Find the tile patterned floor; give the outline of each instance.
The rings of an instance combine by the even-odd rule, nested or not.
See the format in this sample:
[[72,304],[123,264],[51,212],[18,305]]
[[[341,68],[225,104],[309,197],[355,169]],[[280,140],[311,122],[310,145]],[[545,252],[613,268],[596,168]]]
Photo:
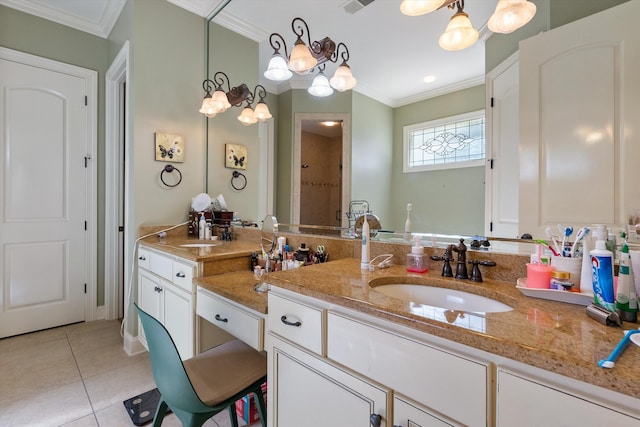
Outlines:
[[[147,352],[129,357],[123,349],[119,322],[102,320],[71,325],[0,340],[0,427],[18,426],[113,427],[129,427],[133,425],[123,405],[124,400],[155,388]],[[224,411],[206,423],[205,427],[230,427],[228,412]],[[180,422],[171,414],[164,419],[163,426],[169,427],[180,426]],[[260,426],[259,421],[252,426]],[[241,426],[246,424],[239,420]]]

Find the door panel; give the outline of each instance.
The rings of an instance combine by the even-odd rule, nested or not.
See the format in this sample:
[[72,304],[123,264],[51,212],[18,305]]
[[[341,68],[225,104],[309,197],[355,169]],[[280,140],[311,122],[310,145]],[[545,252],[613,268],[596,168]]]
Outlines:
[[86,105],[87,83],[84,78],[0,58],[0,154],[2,161],[2,172],[0,178],[0,248],[2,287],[0,298],[0,337],[12,335],[85,320],[85,286],[87,282],[86,237],[87,174],[84,159],[88,151],[88,122]]

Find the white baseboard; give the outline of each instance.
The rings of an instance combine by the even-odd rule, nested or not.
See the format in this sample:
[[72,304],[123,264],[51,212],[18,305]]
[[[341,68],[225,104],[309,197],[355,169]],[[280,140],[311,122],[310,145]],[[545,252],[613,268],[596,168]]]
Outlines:
[[131,356],[147,351],[146,349],[139,340],[137,336],[134,336],[127,332],[125,332],[123,348],[126,353]]
[[105,307],[103,304],[102,306],[98,306],[96,307],[95,316],[95,320],[104,320],[105,318]]

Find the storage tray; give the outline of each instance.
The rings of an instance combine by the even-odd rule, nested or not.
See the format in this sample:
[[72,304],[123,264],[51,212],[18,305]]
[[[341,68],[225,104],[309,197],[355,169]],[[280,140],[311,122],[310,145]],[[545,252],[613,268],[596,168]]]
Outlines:
[[562,291],[550,289],[527,288],[527,278],[518,278],[516,288],[526,296],[531,297],[555,301],[579,305],[587,306],[593,302],[593,295],[589,294],[573,292]]

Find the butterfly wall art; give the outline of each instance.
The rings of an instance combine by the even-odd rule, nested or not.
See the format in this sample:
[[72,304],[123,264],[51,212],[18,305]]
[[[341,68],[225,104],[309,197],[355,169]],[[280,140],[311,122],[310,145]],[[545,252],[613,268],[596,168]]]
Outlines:
[[247,150],[246,146],[233,144],[225,144],[225,167],[229,168],[247,170]]
[[176,162],[184,162],[184,137],[179,135],[174,135],[162,132],[155,132],[155,158],[157,161]]

